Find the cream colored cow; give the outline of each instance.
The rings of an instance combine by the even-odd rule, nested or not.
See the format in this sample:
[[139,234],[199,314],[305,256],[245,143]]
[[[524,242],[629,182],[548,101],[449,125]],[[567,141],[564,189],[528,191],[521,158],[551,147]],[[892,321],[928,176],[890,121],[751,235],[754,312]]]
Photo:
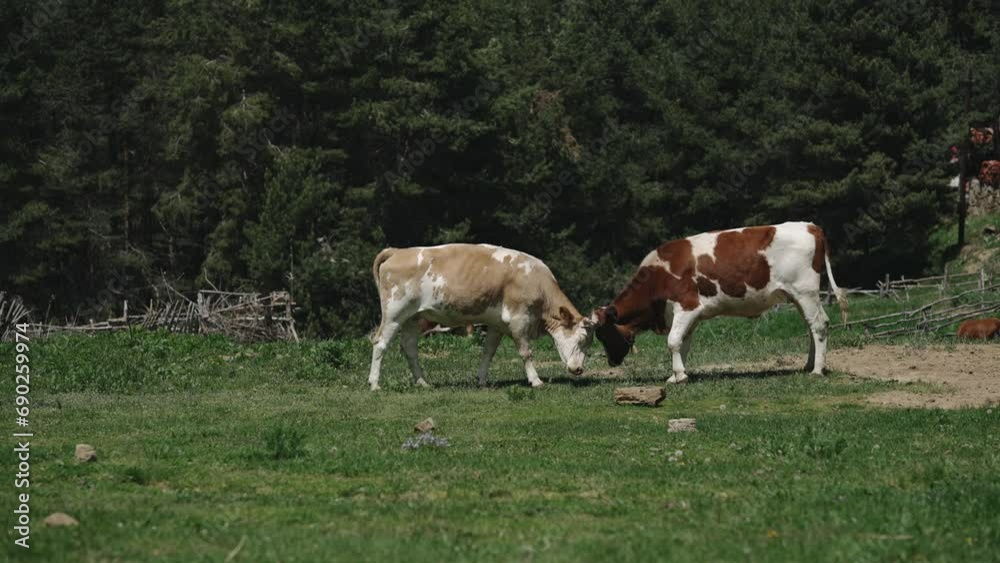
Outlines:
[[380,297],[382,320],[373,337],[373,351],[369,382],[372,390],[378,390],[382,357],[393,337],[398,333],[416,385],[427,386],[418,358],[419,320],[423,319],[445,326],[476,324],[486,325],[487,329],[478,375],[479,385],[485,385],[489,365],[504,335],[509,336],[515,341],[530,384],[536,387],[542,385],[532,361],[530,341],[548,332],[553,337],[559,354],[569,372],[575,375],[582,373],[585,356],[593,338],[593,321],[582,316],[563,293],[550,270],[541,260],[524,253],[490,245],[450,244],[435,247],[387,248],[379,253],[373,264],[373,273]]

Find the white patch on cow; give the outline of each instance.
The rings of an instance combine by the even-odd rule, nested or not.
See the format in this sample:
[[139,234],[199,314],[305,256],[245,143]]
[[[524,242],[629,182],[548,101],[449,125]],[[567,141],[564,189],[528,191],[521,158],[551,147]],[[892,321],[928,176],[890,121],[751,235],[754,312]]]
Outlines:
[[410,301],[409,290],[408,292],[409,284],[402,287],[397,285],[393,286],[390,292],[389,297],[386,302],[386,313],[390,319],[394,319],[398,317],[400,313]]
[[443,289],[446,285],[446,281],[444,277],[436,273],[429,267],[422,277],[420,283],[421,300],[422,308],[435,306],[443,303]]
[[517,268],[523,270],[525,274],[530,274],[533,268],[532,262],[527,260],[523,260],[517,264]]
[[512,312],[511,312],[505,304],[501,308],[501,312],[500,317],[501,321],[508,325],[513,317]]
[[509,258],[512,262],[521,254],[518,252],[503,248],[498,247],[492,254],[492,258],[497,261],[503,263]]
[[417,259],[417,266],[418,266],[422,265],[423,259],[423,249],[422,249],[418,252]]
[[688,238],[692,246],[692,253],[696,261],[701,255],[706,255],[714,259],[714,251],[718,237],[718,233],[705,233],[697,235]]

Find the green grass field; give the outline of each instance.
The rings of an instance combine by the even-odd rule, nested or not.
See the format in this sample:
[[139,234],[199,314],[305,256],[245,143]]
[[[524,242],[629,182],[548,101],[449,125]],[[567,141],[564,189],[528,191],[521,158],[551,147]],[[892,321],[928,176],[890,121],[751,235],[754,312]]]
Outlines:
[[[415,389],[396,345],[383,366],[383,392],[370,393],[365,382],[371,346],[365,341],[240,345],[220,338],[135,332],[94,337],[55,338],[32,345],[32,528],[30,553],[13,546],[14,532],[7,526],[7,559],[33,561],[775,561],[992,561],[1000,558],[1000,412],[987,408],[950,411],[875,408],[860,400],[867,394],[903,386],[834,373],[822,378],[798,372],[805,360],[804,325],[789,308],[756,320],[718,319],[698,327],[689,385],[668,388],[668,398],[658,409],[616,406],[612,400],[614,386],[659,383],[670,373],[663,337],[643,336],[619,379],[569,377],[547,339],[535,345],[545,387],[530,390],[512,345],[506,341],[495,359],[488,390],[474,386],[480,346],[476,338],[436,336],[421,341],[421,357],[433,389]],[[402,450],[416,422],[431,415],[449,446]],[[698,368],[769,359],[794,354],[787,368],[768,371]],[[67,512],[81,521],[76,528],[45,528],[41,519],[55,511]],[[94,444],[100,460],[83,466],[72,461],[75,443]],[[696,416],[699,432],[668,434],[667,420]],[[587,371],[607,368],[596,342]],[[858,336],[835,334],[834,345],[857,345]],[[4,365],[13,366],[13,347],[0,345]],[[12,376],[2,383],[5,398],[13,396]]]

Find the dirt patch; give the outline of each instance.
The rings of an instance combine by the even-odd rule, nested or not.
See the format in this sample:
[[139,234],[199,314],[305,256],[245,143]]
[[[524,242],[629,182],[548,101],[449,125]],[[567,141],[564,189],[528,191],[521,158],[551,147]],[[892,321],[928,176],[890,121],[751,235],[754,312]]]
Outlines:
[[867,346],[861,349],[847,348],[832,350],[828,355],[827,362],[828,368],[863,377],[908,382],[925,382],[945,385],[946,393],[911,393],[896,391],[873,394],[866,398],[869,402],[886,405],[909,407],[942,408],[976,407],[1000,403],[1000,345],[959,344],[953,347]]

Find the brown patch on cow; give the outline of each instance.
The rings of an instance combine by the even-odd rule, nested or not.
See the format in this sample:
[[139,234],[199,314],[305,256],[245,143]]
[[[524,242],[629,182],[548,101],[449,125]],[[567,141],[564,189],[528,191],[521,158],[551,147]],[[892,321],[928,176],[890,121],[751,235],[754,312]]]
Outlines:
[[[615,311],[614,330],[610,327],[598,331],[598,336],[604,343],[614,342],[622,345],[640,331],[649,330],[664,334],[670,329],[665,316],[665,311],[670,302],[678,303],[685,310],[695,310],[700,304],[697,285],[694,280],[695,272],[691,242],[685,238],[665,243],[657,248],[657,257],[666,264],[645,265],[641,267],[612,304]],[[606,324],[600,318],[598,326]]]
[[670,272],[679,277],[694,276],[694,266],[692,244],[689,239],[679,239],[662,244],[657,250],[657,254],[661,261],[669,263]]
[[697,262],[698,273],[717,281],[722,292],[733,297],[744,297],[748,286],[758,290],[764,288],[770,280],[770,268],[765,257],[761,252],[767,248],[773,240],[776,230],[772,225],[764,227],[750,227],[737,231],[724,231],[717,236],[714,256],[700,255]]
[[678,278],[659,265],[647,265],[640,268],[626,287],[614,302],[619,316],[619,324],[633,324],[637,322],[644,329],[665,330],[666,326],[663,313],[667,301],[679,303],[684,310],[692,310],[698,307],[699,303],[697,288],[693,278],[693,268],[687,268],[684,276]]
[[717,289],[715,284],[707,278],[699,275],[696,279],[697,286],[699,294],[703,296],[710,297],[717,295]]
[[818,273],[822,273],[825,258],[828,251],[828,246],[824,231],[819,227],[811,223],[807,225],[807,229],[814,237],[816,241],[816,246],[811,267]]
[[957,336],[961,338],[978,339],[988,339],[1000,336],[1000,319],[994,318],[984,319],[968,320],[962,323],[958,329]]

